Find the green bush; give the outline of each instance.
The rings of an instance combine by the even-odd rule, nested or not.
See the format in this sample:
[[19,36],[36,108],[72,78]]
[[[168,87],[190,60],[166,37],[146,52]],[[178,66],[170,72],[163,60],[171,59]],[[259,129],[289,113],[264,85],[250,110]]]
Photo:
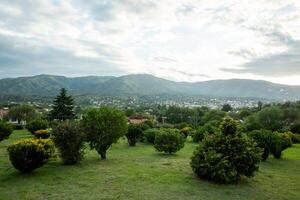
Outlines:
[[281,147],[281,148],[276,151],[273,151],[272,153],[275,158],[280,159],[282,155],[282,152],[286,149],[292,146],[292,140],[289,134],[287,133],[282,133],[274,132],[274,134],[276,134],[280,137]]
[[37,138],[42,139],[46,139],[50,137],[50,131],[48,130],[38,130],[34,132],[34,134]]
[[191,135],[193,139],[193,141],[197,143],[202,141],[204,138],[206,134],[212,134],[217,131],[215,127],[210,124],[206,124],[203,126],[198,127],[198,129],[194,131]]
[[221,133],[212,134],[205,138],[203,141],[195,151],[191,159],[191,166],[195,174],[200,177],[217,182],[222,183],[229,183],[237,181],[243,176],[252,177],[258,169],[258,165],[260,160],[259,149],[252,140],[238,132],[238,122],[228,118],[224,120],[221,124]]
[[299,134],[295,134],[291,132],[287,132],[287,135],[288,133],[292,141],[292,143],[296,144],[299,143],[300,143],[300,135]]
[[163,129],[155,135],[155,139],[154,146],[158,151],[163,152],[170,154],[174,153],[178,151],[182,148],[184,147],[184,145],[185,139],[183,135],[179,133],[180,132],[176,129]]
[[19,124],[11,124],[13,128],[13,130],[23,130],[24,126],[23,128],[23,125]]
[[270,153],[278,152],[281,151],[281,139],[278,134],[274,134],[274,133],[268,130],[260,129],[262,130],[255,130],[249,133],[248,132],[248,136],[254,140],[256,142],[259,147],[263,149],[262,155],[262,159],[264,162],[268,158]]
[[62,122],[57,125],[58,126],[53,127],[52,136],[53,134],[53,140],[55,144],[59,151],[60,156],[64,164],[71,165],[75,164],[82,160],[84,154],[84,150],[85,134],[84,134],[82,129],[77,122],[67,121],[66,122]]
[[181,129],[180,128],[180,132],[186,139],[188,137],[193,130],[191,127],[185,127]]
[[158,129],[149,129],[144,132],[144,136],[147,142],[153,144],[154,144],[155,140],[155,138],[156,134],[160,132],[160,130]]
[[34,135],[35,132],[39,130],[44,130],[48,128],[48,124],[47,121],[40,119],[36,119],[31,121],[26,125],[27,130],[31,132]]
[[5,139],[6,139],[10,136],[13,131],[13,129],[11,125],[6,122],[0,120],[0,142]]
[[135,146],[139,139],[142,137],[143,133],[142,127],[139,125],[130,124],[128,127],[128,132],[126,134],[127,139],[130,146]]
[[38,168],[44,165],[53,154],[55,150],[54,146],[52,141],[48,139],[44,140],[45,139],[24,139],[19,141],[7,147],[7,149],[9,154],[9,157],[13,166],[22,173],[29,173]]

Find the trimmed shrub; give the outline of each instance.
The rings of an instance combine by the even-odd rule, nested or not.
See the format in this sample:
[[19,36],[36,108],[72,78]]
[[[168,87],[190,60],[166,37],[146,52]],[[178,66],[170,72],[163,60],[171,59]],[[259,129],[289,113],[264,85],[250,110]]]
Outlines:
[[19,124],[11,124],[13,128],[13,130],[23,130],[24,126],[23,128],[23,125]]
[[291,132],[287,132],[287,135],[288,133],[291,139],[294,144],[300,143],[300,135],[299,134],[295,134]]
[[34,132],[34,134],[37,138],[42,139],[46,139],[50,137],[50,131],[48,130],[38,130]]
[[54,153],[55,149],[54,150],[54,145],[52,141],[48,139],[44,140],[45,139],[26,139],[18,141],[17,142],[9,146],[8,146],[7,150],[9,154],[9,157],[13,166],[22,173],[29,173],[38,168],[44,165],[48,160]]
[[263,161],[267,160],[267,157],[268,159],[270,153],[277,152],[281,151],[281,139],[278,134],[274,134],[274,133],[268,130],[260,129],[262,130],[255,130],[249,133],[248,136],[254,140],[257,144],[259,147],[263,149],[263,151],[261,155]]
[[147,142],[153,144],[154,144],[155,140],[155,138],[156,134],[160,132],[160,130],[158,129],[149,129],[144,132],[144,136]]
[[131,146],[135,146],[139,139],[142,137],[143,133],[142,127],[139,125],[130,124],[128,127],[128,133],[127,131],[126,135],[128,142],[128,144]]
[[217,131],[215,127],[209,124],[206,124],[203,126],[198,127],[198,129],[194,131],[191,135],[193,139],[193,141],[199,143],[197,142],[201,142],[204,138],[206,134],[212,134]]
[[276,159],[280,159],[282,155],[282,152],[286,149],[292,146],[292,141],[290,135],[287,133],[281,133],[275,132],[272,134],[276,134],[280,137],[281,147],[281,148],[276,151],[271,152]]
[[252,177],[258,169],[258,165],[260,160],[259,149],[252,140],[238,132],[238,122],[232,119],[228,118],[222,122],[220,128],[222,133],[218,133],[207,136],[195,151],[191,159],[191,166],[195,174],[200,177],[217,182],[222,183],[229,183],[237,181],[243,176]]
[[85,135],[82,130],[78,123],[70,121],[66,121],[61,123],[54,127],[52,133],[54,142],[59,151],[59,154],[64,164],[68,165],[72,165],[77,163],[82,160],[84,153],[84,149]]
[[0,142],[5,139],[6,139],[10,136],[13,131],[13,129],[11,125],[6,122],[0,120]]
[[180,149],[184,147],[184,145],[185,139],[183,135],[179,133],[180,132],[176,129],[165,129],[163,130],[162,130],[155,135],[155,139],[154,146],[155,147],[157,151],[164,152],[170,154],[174,153],[180,150]]
[[191,127],[185,127],[181,129],[180,128],[180,132],[186,139],[188,137],[193,130]]
[[36,119],[31,121],[26,125],[27,130],[31,132],[34,135],[35,132],[39,130],[43,130],[47,129],[48,125],[47,121],[40,119]]

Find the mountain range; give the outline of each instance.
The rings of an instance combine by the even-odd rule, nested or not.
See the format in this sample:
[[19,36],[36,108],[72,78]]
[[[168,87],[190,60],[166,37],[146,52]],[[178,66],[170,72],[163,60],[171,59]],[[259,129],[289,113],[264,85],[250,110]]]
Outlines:
[[162,94],[179,95],[193,95],[215,97],[257,98],[261,98],[279,100],[295,100],[300,99],[300,86],[293,86],[278,84],[260,80],[237,79],[204,81],[200,82],[177,82],[168,80],[145,74],[136,74],[117,77],[111,76],[89,76],[72,78],[68,77],[51,75],[42,75],[27,77],[10,78],[0,79],[0,95],[29,95],[52,96],[56,95],[61,88],[66,88],[72,95],[111,95],[115,96],[130,95],[158,95]]

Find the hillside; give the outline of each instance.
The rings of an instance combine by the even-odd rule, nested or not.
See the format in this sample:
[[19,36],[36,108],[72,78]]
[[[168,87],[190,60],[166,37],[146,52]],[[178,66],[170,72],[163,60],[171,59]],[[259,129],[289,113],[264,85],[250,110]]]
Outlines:
[[62,76],[46,75],[41,75],[29,77],[10,78],[2,79],[0,81],[0,87],[1,95],[30,95],[53,96],[57,94],[60,88],[65,88],[70,91],[73,95],[83,95],[87,94],[94,95],[114,95],[118,96],[123,95],[153,95],[166,94],[189,95],[195,95],[217,97],[239,97],[262,98],[272,99],[293,100],[300,99],[300,86],[292,86],[276,84],[270,82],[257,80],[234,79],[226,80],[216,80],[192,83],[184,82],[176,82],[167,80],[150,75],[139,74],[137,75],[128,75],[119,77],[105,76],[91,76],[71,78]]

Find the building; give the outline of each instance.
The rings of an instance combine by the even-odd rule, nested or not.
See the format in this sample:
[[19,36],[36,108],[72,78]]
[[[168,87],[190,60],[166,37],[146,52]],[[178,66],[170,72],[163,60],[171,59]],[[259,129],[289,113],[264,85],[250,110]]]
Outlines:
[[128,117],[128,122],[132,124],[140,124],[146,122],[148,119],[140,115],[136,115]]

